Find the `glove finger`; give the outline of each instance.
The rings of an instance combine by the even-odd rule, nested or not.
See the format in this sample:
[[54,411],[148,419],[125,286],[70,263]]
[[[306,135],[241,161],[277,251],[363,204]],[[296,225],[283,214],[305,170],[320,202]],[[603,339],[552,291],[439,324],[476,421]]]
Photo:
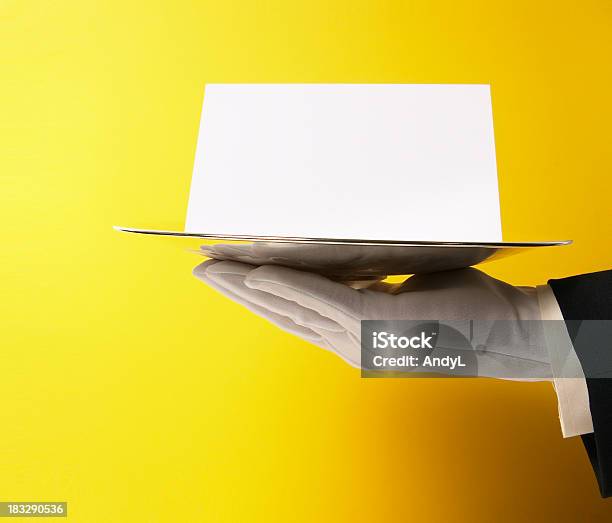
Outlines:
[[[264,308],[235,293],[211,279],[206,273],[206,269],[212,265],[220,263],[216,260],[208,260],[196,268],[194,272],[198,278],[222,294],[269,321],[283,330],[299,337],[323,349],[334,353],[347,363],[356,368],[360,368],[360,347],[358,339],[338,325],[334,325],[331,331],[320,327],[311,329],[297,324],[290,318]],[[248,272],[249,267],[234,267],[234,271]]]
[[252,266],[235,262],[219,262],[206,270],[206,276],[219,285],[229,290],[234,294],[274,313],[290,318],[295,323],[310,329],[314,326],[330,331],[343,330],[339,325],[332,320],[294,302],[286,300],[281,297],[260,290],[248,288],[245,284],[245,277],[252,271]]
[[330,319],[355,335],[360,333],[361,312],[363,308],[363,295],[358,291],[343,284],[337,283],[319,275],[277,266],[262,266],[251,271],[245,279],[245,285],[252,289],[263,291],[297,304]]
[[195,275],[202,281],[220,293],[270,322],[281,329],[289,333],[297,336],[326,350],[334,351],[322,336],[311,329],[297,324],[287,317],[273,312],[235,294],[226,288],[212,280],[203,271]]

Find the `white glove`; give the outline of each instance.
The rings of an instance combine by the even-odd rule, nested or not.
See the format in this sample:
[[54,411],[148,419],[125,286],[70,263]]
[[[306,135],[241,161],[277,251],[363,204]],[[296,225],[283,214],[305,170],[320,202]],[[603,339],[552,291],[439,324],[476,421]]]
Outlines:
[[[353,366],[361,367],[361,320],[437,320],[442,321],[479,320],[480,327],[473,342],[478,366],[478,375],[514,379],[537,380],[549,379],[551,375],[548,353],[539,329],[526,329],[525,324],[537,325],[540,315],[534,288],[514,287],[472,268],[413,276],[400,284],[375,283],[368,288],[358,290],[315,274],[273,265],[257,267],[239,262],[210,260],[196,267],[194,275],[220,292],[283,329],[315,345],[334,352]],[[486,328],[496,320],[505,320],[502,328]]]

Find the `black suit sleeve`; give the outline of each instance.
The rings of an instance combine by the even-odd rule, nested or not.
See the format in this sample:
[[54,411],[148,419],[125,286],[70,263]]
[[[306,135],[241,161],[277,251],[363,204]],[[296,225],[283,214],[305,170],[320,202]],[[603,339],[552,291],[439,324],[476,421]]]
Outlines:
[[[586,320],[612,320],[612,270],[549,281],[564,318],[576,352],[585,373],[594,432],[581,436],[594,470],[603,497],[612,496],[612,340],[610,329],[612,321],[599,322]],[[582,335],[586,331],[595,331],[595,335]],[[597,339],[598,343],[593,343],[592,339]]]

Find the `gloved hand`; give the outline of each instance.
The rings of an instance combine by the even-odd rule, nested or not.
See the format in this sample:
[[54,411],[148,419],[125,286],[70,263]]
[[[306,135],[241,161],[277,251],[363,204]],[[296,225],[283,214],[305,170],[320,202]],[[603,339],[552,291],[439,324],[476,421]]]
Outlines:
[[478,375],[514,379],[539,380],[550,379],[551,373],[548,353],[541,334],[537,330],[524,328],[525,320],[533,320],[528,324],[537,324],[541,317],[534,288],[514,287],[472,268],[413,276],[400,284],[374,283],[369,288],[358,290],[315,274],[273,265],[257,267],[239,262],[210,260],[196,267],[194,275],[220,292],[283,329],[307,341],[337,354],[353,366],[360,367],[361,345],[361,320],[399,320],[403,319],[451,321],[462,320],[479,320],[478,325],[493,325],[495,320],[505,320],[503,329],[480,328],[473,343],[478,364]]

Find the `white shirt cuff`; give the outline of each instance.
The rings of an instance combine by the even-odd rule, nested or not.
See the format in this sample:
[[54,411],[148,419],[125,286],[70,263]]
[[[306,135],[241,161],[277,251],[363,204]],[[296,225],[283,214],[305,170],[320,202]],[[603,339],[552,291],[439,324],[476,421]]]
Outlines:
[[563,437],[565,438],[594,432],[590,410],[588,390],[582,367],[573,347],[570,337],[565,327],[561,328],[556,323],[555,328],[547,328],[546,321],[563,321],[563,317],[553,292],[548,285],[537,286],[537,293],[542,319],[544,323],[544,334],[551,363],[554,387],[558,398],[558,411]]

